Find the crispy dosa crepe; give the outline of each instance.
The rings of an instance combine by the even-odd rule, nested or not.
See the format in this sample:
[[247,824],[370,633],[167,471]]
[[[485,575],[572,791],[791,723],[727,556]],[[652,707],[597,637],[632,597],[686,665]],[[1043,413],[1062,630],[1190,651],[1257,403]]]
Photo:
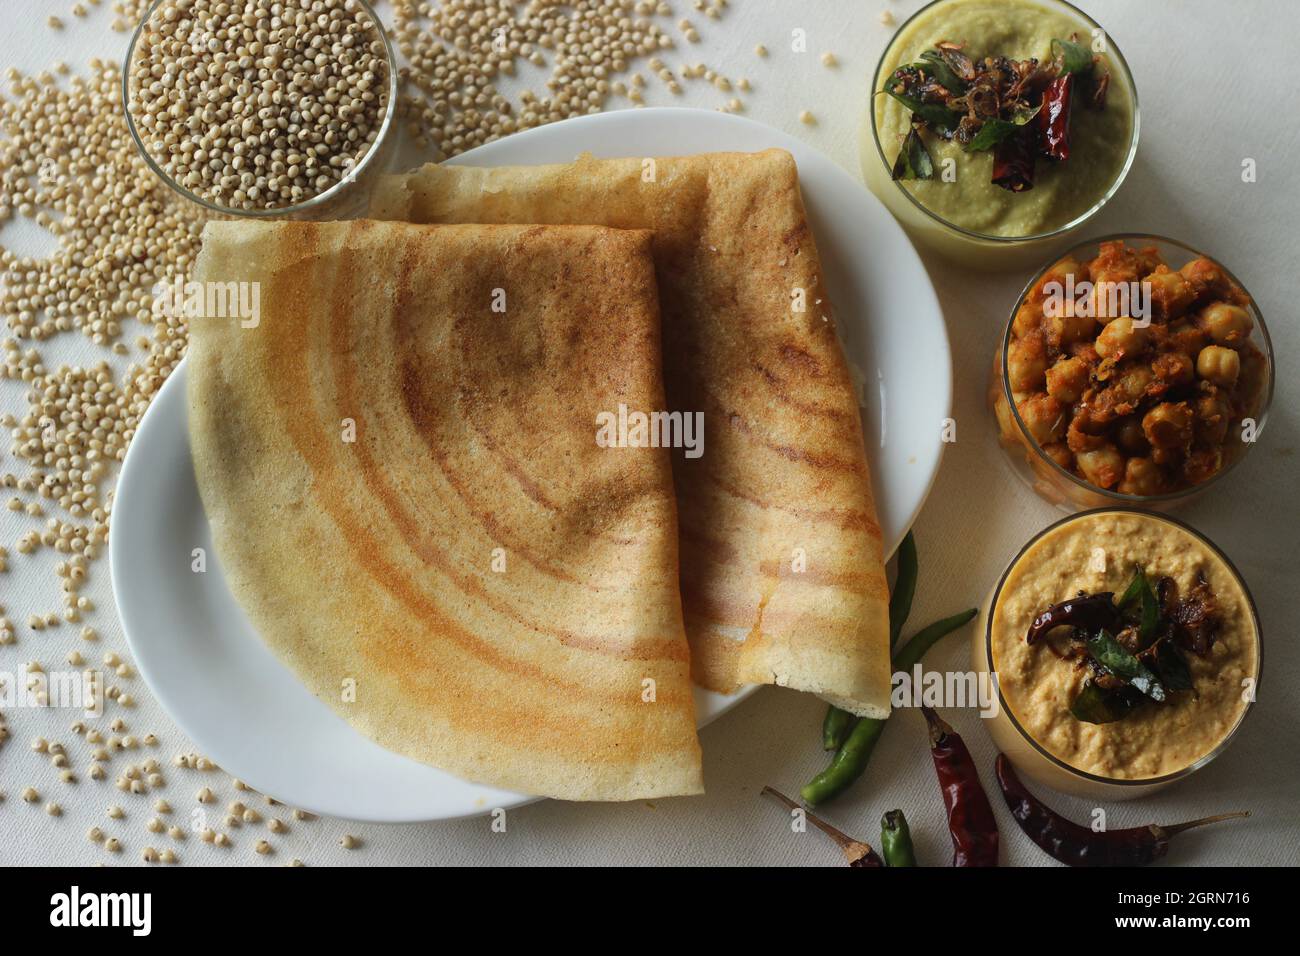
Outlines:
[[325,703],[382,746],[478,782],[564,799],[627,800],[701,791],[701,767],[677,581],[677,539],[669,457],[662,448],[598,448],[595,416],[623,404],[640,409],[663,408],[658,314],[648,234],[590,227],[428,226],[362,223],[214,223],[206,227],[196,280],[260,283],[260,323],[247,329],[234,319],[192,318],[189,369],[190,434],[196,475],[219,557],[233,592],[266,642]]
[[839,341],[791,155],[783,150],[751,154],[725,153],[680,158],[597,160],[586,156],[569,165],[491,169],[433,165],[379,182],[370,215],[418,222],[573,223],[652,229],[663,322],[666,387],[671,409],[705,414],[704,455],[694,459],[675,451],[673,465],[681,531],[681,588],[695,680],[707,687],[729,693],[745,682],[773,683],[816,692],[862,715],[887,716],[890,684],[886,577],[857,403]]

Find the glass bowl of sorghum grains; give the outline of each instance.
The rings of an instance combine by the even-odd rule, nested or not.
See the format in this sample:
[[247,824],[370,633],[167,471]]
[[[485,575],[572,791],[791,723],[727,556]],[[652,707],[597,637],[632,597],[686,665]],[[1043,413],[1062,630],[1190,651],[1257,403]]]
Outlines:
[[364,209],[367,182],[384,169],[391,156],[397,105],[397,75],[393,52],[380,20],[366,0],[156,0],[133,35],[123,74],[123,95],[130,133],[148,165],[181,196],[215,215],[276,219],[338,219]]

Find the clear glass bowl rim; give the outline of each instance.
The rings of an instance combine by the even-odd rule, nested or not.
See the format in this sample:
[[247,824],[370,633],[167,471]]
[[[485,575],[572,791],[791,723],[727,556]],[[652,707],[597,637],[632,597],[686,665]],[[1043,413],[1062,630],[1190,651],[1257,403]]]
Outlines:
[[350,172],[350,177],[341,180],[325,191],[294,205],[265,209],[245,210],[221,206],[195,194],[174,180],[159,164],[145,146],[136,127],[130,105],[131,66],[137,44],[144,29],[158,9],[170,0],[154,0],[133,32],[122,69],[122,102],[129,132],[137,150],[154,173],[183,198],[217,215],[253,219],[283,219],[310,212],[331,202],[356,181],[377,156],[396,119],[398,82],[396,59],[387,31],[369,0],[354,0],[376,25],[384,46],[388,80],[388,97],[381,126],[371,146]]
[[[923,204],[897,180],[891,183],[917,209],[944,228],[967,238],[987,243],[1006,244],[1028,243],[1060,237],[1081,226],[1099,212],[1123,185],[1134,163],[1139,142],[1140,116],[1138,93],[1130,67],[1111,35],[1086,13],[1066,0],[1045,0],[1045,2],[1063,7],[1092,27],[1103,31],[1108,43],[1107,57],[1121,70],[1132,98],[1133,118],[1129,147],[1123,166],[1115,180],[1098,201],[1072,220],[1049,231],[1021,236],[1007,236],[984,233],[962,227],[939,215]],[[953,0],[931,0],[901,23],[885,47],[872,74],[871,102],[868,109],[873,141],[879,158],[886,170],[892,169],[880,140],[874,105],[877,84],[886,59],[899,37],[910,24],[933,8]]]
[[[1254,297],[1236,275],[1217,258],[1178,240],[1151,233],[1115,233],[1082,241],[1055,256],[1036,272],[1021,291],[1009,316],[1001,341],[1000,376],[1003,396],[1019,431],[1023,443],[1053,472],[1089,493],[1120,505],[1136,505],[1173,502],[1210,488],[1233,470],[1247,455],[1264,431],[1274,391],[1274,353],[1271,337],[1262,313]],[[1043,451],[1029,433],[1021,418],[1009,384],[1008,353],[1015,317],[1024,301],[1046,272],[1061,260],[1108,241],[1123,241],[1131,244],[1146,243],[1162,243],[1179,249],[1195,258],[1200,257],[1210,259],[1251,297],[1250,311],[1263,342],[1267,371],[1267,386],[1257,415],[1256,441],[1206,481],[1179,490],[1158,495],[1139,496],[1100,488],[1067,471]]]
[[[1213,541],[1184,521],[1165,514],[1130,508],[1109,506],[1089,510],[1062,517],[1036,533],[1022,546],[1003,571],[990,597],[985,621],[984,652],[987,671],[993,675],[999,707],[1017,733],[1040,755],[1057,767],[1080,779],[1095,783],[1125,787],[1145,787],[1170,783],[1188,776],[1206,765],[1226,749],[1238,734],[1255,705],[1263,670],[1263,639],[1257,606],[1250,590],[1235,564]],[[1253,628],[1256,657],[1254,693],[1231,729],[1216,746],[1189,765],[1169,774],[1148,778],[1119,778],[1096,775],[1072,766],[1046,749],[1021,725],[1014,712],[1008,705],[996,676],[992,648],[992,632],[996,609],[1007,578],[1031,547],[1058,528],[1075,521],[1089,518],[1101,514],[1117,514],[1134,515],[1171,524],[1200,541],[1223,561],[1245,596]]]

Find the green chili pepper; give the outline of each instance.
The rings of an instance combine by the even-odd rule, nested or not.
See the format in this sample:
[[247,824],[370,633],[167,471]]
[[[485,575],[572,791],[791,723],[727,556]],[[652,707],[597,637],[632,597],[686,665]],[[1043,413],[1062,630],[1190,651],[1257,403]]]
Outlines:
[[915,634],[893,657],[894,671],[911,671],[914,666],[921,661],[925,653],[939,640],[971,621],[978,613],[978,609],[972,608],[952,616],[933,623]]
[[[899,547],[897,571],[889,605],[890,643],[891,651],[896,644],[910,612],[918,580],[918,564],[917,551],[913,533],[909,530]],[[823,746],[826,751],[838,750],[846,741],[857,719],[852,713],[831,705],[827,710],[823,723]]]
[[881,849],[886,866],[897,867],[913,867],[917,865],[909,827],[902,809],[895,809],[884,814],[881,821],[882,833]]
[[826,751],[837,751],[847,738],[857,717],[850,712],[830,704],[827,710],[823,723],[823,744]]
[[[885,719],[861,718],[857,722],[827,768],[801,789],[801,797],[810,806],[815,806],[832,798],[845,790],[863,773],[886,723]],[[938,640],[963,626],[976,616],[978,610],[973,608],[934,623],[921,630],[894,655],[893,670],[909,672]]]
[[860,718],[854,726],[847,739],[836,752],[827,768],[801,789],[800,794],[806,805],[816,806],[832,798],[850,786],[864,770],[886,723],[884,719]]
[[918,574],[918,559],[916,546],[913,534],[909,531],[899,546],[897,572],[889,603],[890,645],[891,651],[897,643],[910,612],[917,584]]

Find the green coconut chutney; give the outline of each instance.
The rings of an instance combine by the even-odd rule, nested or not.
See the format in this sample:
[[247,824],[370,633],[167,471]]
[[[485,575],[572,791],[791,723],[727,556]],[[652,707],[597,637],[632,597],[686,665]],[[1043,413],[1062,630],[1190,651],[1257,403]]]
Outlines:
[[[1133,97],[1127,77],[1104,54],[1097,67],[1112,74],[1104,111],[1075,102],[1070,122],[1071,154],[1066,162],[1039,161],[1033,188],[1016,194],[991,183],[993,152],[967,152],[956,142],[946,141],[925,129],[920,134],[934,162],[935,179],[898,181],[926,208],[959,227],[989,235],[1019,237],[1048,233],[1079,217],[1101,199],[1122,173],[1130,149],[1134,119]],[[923,12],[904,27],[887,51],[873,87],[875,121],[887,165],[892,165],[910,128],[910,110],[891,97],[877,93],[897,67],[916,61],[941,40],[963,44],[963,51],[973,59],[997,54],[1018,60],[1036,57],[1042,62],[1051,59],[1051,40],[1078,36],[1078,42],[1091,46],[1093,39],[1086,24],[1064,13],[1024,0],[947,0]],[[954,168],[955,181],[943,181],[944,168]]]

